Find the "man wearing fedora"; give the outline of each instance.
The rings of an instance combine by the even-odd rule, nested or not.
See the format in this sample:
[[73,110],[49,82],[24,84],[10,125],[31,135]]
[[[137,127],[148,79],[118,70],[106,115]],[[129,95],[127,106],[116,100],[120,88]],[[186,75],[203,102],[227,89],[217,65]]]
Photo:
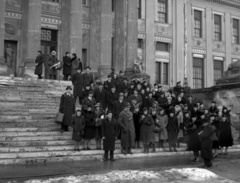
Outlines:
[[125,106],[124,98],[124,94],[123,93],[119,93],[119,100],[115,101],[113,105],[113,115],[116,120],[118,119],[120,112],[122,112]]
[[130,110],[131,105],[128,103],[126,103],[123,111],[119,114],[118,123],[119,126],[121,130],[121,142],[122,150],[123,154],[132,154],[131,148],[134,147],[135,139],[135,129],[133,119],[133,115],[131,111]]
[[38,56],[36,57],[35,64],[36,64],[35,71],[35,75],[38,75],[38,79],[42,79],[43,68],[44,58],[42,54],[42,52],[40,49],[38,52]]
[[51,54],[51,55],[48,60],[49,72],[49,79],[51,79],[56,80],[57,78],[57,66],[54,66],[59,62],[56,55],[56,51],[52,51]]
[[69,77],[70,75],[71,77],[71,70],[72,66],[70,54],[68,51],[65,53],[65,56],[63,56],[63,73],[64,77],[63,80],[67,81]]
[[72,117],[74,113],[75,115],[75,101],[73,96],[71,92],[72,90],[71,86],[67,86],[66,88],[66,92],[61,96],[60,106],[59,108],[59,112],[63,113],[64,115],[63,119],[62,124],[61,132],[68,131],[68,126],[70,126],[72,122]]
[[83,97],[84,84],[83,75],[81,73],[81,67],[79,67],[78,66],[77,71],[74,75],[73,73],[72,79],[72,83],[74,87],[73,94],[76,102],[77,98],[79,98],[79,103],[81,106]]

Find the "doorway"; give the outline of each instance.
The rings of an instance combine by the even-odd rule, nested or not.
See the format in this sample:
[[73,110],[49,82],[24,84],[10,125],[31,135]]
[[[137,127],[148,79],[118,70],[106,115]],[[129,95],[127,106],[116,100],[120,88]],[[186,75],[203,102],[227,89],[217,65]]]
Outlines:
[[13,41],[5,40],[4,43],[4,54],[5,62],[8,67],[8,74],[11,75],[17,76],[17,41]]

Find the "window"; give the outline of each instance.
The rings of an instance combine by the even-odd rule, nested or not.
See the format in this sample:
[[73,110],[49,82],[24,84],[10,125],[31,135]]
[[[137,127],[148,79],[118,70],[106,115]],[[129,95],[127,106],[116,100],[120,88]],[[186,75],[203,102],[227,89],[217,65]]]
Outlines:
[[202,38],[202,12],[197,10],[194,10],[194,37],[201,38]]
[[141,10],[142,12],[142,7],[141,0],[137,0],[138,2],[138,19],[141,19],[142,17],[142,13]]
[[82,4],[86,6],[87,4],[87,0],[82,0]]
[[41,29],[41,40],[44,41],[50,41],[57,42],[57,30],[43,29]]
[[167,0],[158,0],[157,15],[157,20],[162,23],[167,23],[167,15],[168,11],[167,4]]
[[116,2],[115,0],[112,0],[112,12],[116,11],[115,10]]
[[203,88],[204,86],[204,77],[203,66],[204,66],[203,62],[203,58],[199,58],[193,57],[193,88],[196,89]]
[[167,43],[160,42],[156,42],[156,51],[170,52],[169,51],[169,44]]
[[167,85],[169,84],[168,80],[169,76],[168,78],[169,71],[169,67],[168,65],[170,64],[163,62],[156,62],[156,74],[155,72],[156,78],[156,83],[160,84]]
[[216,81],[220,78],[223,77],[223,61],[218,60],[214,60],[214,82],[216,85]]
[[143,49],[143,39],[138,39],[138,47],[139,49]]
[[233,19],[233,43],[235,44],[239,44],[239,20],[237,19]]
[[215,13],[214,18],[214,40],[217,41],[222,41],[222,37],[221,22],[221,15],[216,15]]

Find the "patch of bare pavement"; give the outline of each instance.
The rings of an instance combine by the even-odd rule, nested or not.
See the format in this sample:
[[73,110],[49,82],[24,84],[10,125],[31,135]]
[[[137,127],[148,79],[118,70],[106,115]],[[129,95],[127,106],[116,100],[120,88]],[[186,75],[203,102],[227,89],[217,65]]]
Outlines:
[[210,168],[202,168],[203,162],[194,162],[190,161],[191,156],[161,157],[127,159],[123,159],[112,162],[91,161],[81,162],[75,162],[53,163],[44,165],[20,166],[10,166],[0,167],[0,182],[15,183],[79,183],[146,183],[160,183],[158,182],[167,183],[229,183],[240,182],[240,153],[232,153],[226,156],[220,156],[212,162],[215,164]]

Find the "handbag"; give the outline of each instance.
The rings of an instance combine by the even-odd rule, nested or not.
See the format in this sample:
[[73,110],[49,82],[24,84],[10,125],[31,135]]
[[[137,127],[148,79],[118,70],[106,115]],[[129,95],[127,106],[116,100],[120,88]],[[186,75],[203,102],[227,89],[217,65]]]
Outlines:
[[56,117],[56,118],[55,122],[58,123],[62,123],[63,121],[64,114],[60,112],[59,112]]

